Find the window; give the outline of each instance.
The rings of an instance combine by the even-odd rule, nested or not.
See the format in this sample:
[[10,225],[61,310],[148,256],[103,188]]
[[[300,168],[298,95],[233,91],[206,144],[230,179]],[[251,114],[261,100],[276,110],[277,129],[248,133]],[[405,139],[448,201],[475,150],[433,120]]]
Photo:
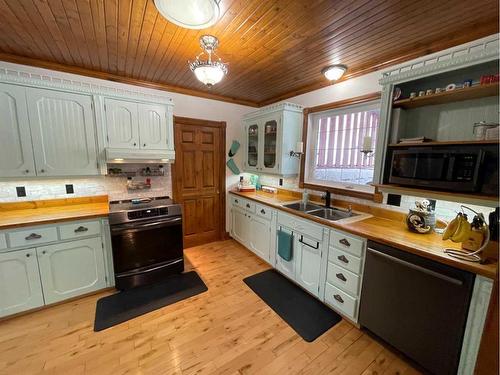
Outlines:
[[374,192],[373,186],[368,185],[373,181],[374,167],[374,152],[368,153],[361,152],[365,146],[370,145],[369,149],[374,151],[379,124],[380,106],[379,99],[359,104],[339,107],[329,110],[310,114],[307,132],[307,150],[305,164],[304,183],[309,184],[350,189],[368,192]]

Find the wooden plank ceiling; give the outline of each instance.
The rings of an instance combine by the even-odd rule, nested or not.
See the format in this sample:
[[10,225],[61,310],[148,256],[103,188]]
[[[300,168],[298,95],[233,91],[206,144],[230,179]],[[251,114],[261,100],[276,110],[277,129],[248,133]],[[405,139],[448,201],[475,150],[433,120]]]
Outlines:
[[[349,65],[348,78],[498,32],[498,18],[499,8],[497,0],[298,0],[221,0],[222,17],[215,26],[201,31],[184,29],[166,21],[157,11],[152,0],[0,0],[0,59],[101,77],[252,105],[262,105],[328,85],[321,73],[323,67],[337,62]],[[222,82],[210,89],[203,86],[188,69],[187,62],[200,52],[198,40],[203,33],[213,34],[220,39],[219,55],[229,64],[229,74]]]

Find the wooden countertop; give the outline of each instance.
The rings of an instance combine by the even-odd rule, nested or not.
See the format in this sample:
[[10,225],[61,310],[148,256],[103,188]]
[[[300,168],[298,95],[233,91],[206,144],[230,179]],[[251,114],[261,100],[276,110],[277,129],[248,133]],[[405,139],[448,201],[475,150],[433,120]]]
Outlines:
[[0,203],[0,229],[5,229],[26,226],[61,222],[63,221],[105,217],[109,214],[108,195],[102,195],[100,196],[60,199],[6,203]]
[[[366,212],[373,214],[367,218],[349,222],[333,222],[290,209],[282,206],[283,204],[299,200],[298,196],[283,194],[272,194],[261,192],[249,192],[243,193],[235,191],[230,193],[249,199],[269,205],[286,212],[338,229],[381,243],[461,269],[494,279],[498,263],[495,259],[489,259],[486,263],[482,264],[455,259],[443,252],[443,248],[452,248],[459,249],[461,245],[450,241],[443,241],[440,234],[435,233],[425,234],[418,234],[408,230],[403,220],[395,220],[398,214],[384,216],[384,209],[371,209],[368,205]],[[359,205],[354,209],[359,209]]]

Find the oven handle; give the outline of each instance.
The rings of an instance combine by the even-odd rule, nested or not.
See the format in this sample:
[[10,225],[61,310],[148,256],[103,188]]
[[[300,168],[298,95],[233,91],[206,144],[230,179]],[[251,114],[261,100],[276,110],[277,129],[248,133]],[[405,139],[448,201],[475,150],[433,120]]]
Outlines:
[[143,268],[117,274],[115,276],[119,278],[127,277],[136,275],[149,273],[164,268],[171,266],[178,263],[183,262],[183,258],[179,259],[178,259],[164,263],[154,267],[143,267]]
[[158,228],[176,225],[180,225],[182,221],[182,217],[178,217],[174,218],[170,218],[167,220],[143,223],[128,223],[123,225],[111,226],[111,233],[118,233],[126,231],[141,231],[148,230],[154,228]]

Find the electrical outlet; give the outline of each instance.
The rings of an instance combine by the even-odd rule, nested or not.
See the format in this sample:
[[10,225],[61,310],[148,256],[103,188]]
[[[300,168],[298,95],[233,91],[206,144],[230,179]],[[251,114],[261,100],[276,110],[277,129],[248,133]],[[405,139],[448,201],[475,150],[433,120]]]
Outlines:
[[18,197],[26,197],[26,190],[24,186],[19,186],[21,187],[16,187],[17,198]]
[[388,194],[387,199],[387,203],[388,205],[399,206],[401,205],[401,195],[393,194]]
[[66,194],[74,194],[74,189],[73,184],[66,184],[65,186],[66,190]]

